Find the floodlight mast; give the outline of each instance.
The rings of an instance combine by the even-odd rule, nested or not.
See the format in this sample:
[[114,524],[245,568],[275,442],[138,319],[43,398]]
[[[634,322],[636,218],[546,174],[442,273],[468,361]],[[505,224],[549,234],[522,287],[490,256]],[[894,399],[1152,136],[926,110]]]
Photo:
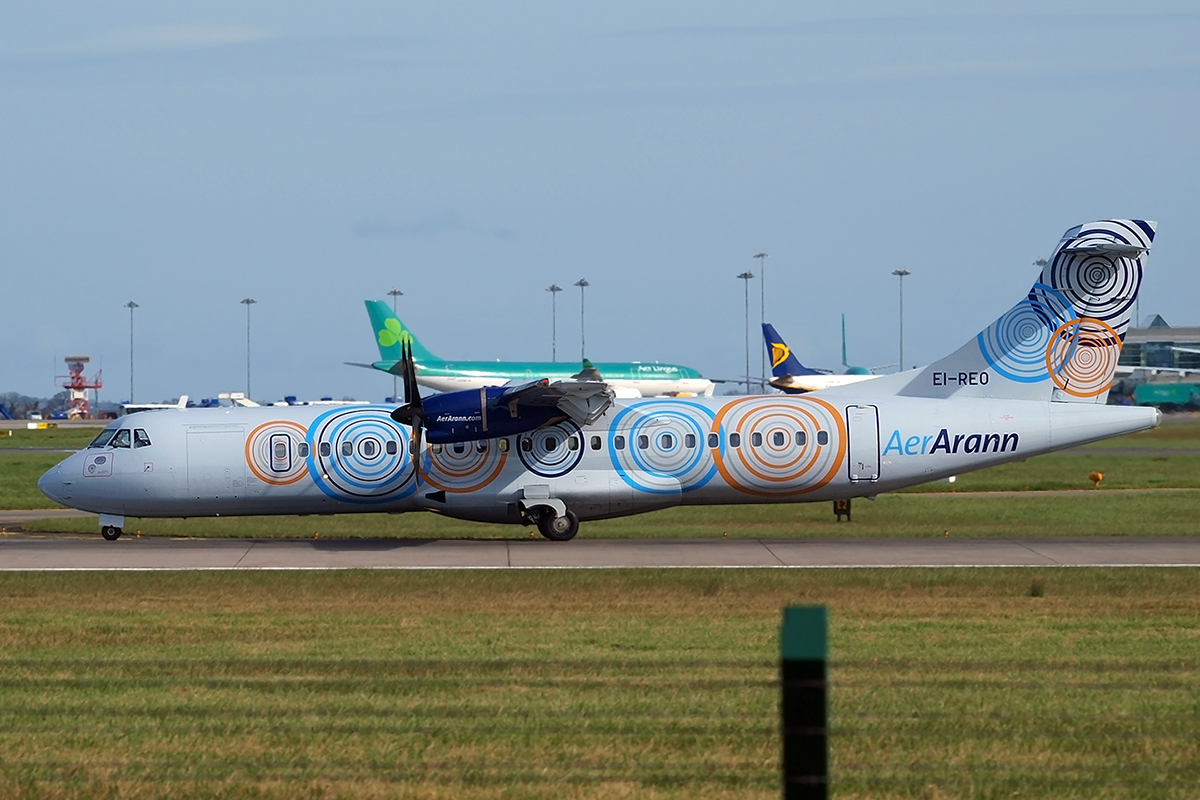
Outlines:
[[745,301],[745,364],[746,372],[745,376],[746,390],[748,396],[751,392],[750,355],[750,335],[749,316],[748,293],[748,282],[755,277],[752,272],[746,271],[737,276],[738,279],[742,279],[745,283],[744,287]]
[[544,290],[552,294],[552,361],[556,362],[556,294],[564,290],[561,287],[553,283]]
[[[760,261],[760,325],[765,325],[765,259],[769,257],[769,253],[761,251],[753,256]],[[766,394],[766,349],[764,345],[761,356],[760,389],[762,393]]]
[[129,401],[132,405],[134,401],[134,317],[133,310],[140,305],[131,300],[124,306],[130,310],[130,343],[129,347],[130,357],[130,394]]
[[906,268],[900,268],[891,273],[899,278],[899,371],[903,372],[905,370],[904,361],[904,329],[903,306],[903,281],[904,277],[911,274]]
[[[403,296],[403,292],[393,287],[387,294],[392,297],[393,303],[393,315],[398,317],[397,306],[397,299],[399,296]],[[393,390],[392,401],[398,403],[397,396],[398,386],[397,381],[397,377],[393,372]]]
[[585,350],[585,319],[584,290],[590,285],[586,278],[582,278],[573,284],[580,288],[581,296],[581,362],[586,359]]
[[252,398],[251,387],[251,350],[250,327],[250,306],[257,302],[253,298],[247,297],[239,302],[246,306],[247,321],[246,325],[247,359],[247,381],[246,398]]

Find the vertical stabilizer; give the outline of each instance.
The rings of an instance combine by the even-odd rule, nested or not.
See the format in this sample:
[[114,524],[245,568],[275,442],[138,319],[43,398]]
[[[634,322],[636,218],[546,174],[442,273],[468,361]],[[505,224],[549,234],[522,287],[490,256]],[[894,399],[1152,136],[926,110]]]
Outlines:
[[401,346],[402,342],[408,342],[411,347],[412,359],[417,363],[440,360],[420,344],[410,330],[406,329],[390,307],[383,301],[368,299],[365,303],[375,337],[381,356],[381,360],[398,362],[402,359]]
[[1067,230],[1028,294],[1005,314],[949,356],[926,367],[870,383],[873,388],[906,396],[929,397],[978,397],[1080,403],[1104,403],[1107,398],[1155,232],[1156,223],[1138,220],[1103,220]]
[[792,353],[789,347],[782,339],[771,323],[763,323],[762,327],[765,346],[772,365],[772,375],[777,378],[790,376],[818,375],[824,373],[804,366]]

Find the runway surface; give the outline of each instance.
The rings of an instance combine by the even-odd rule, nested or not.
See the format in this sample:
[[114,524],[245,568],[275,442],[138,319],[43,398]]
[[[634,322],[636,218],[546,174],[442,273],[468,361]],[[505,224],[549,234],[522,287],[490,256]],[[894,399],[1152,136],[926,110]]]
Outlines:
[[113,543],[94,537],[49,534],[37,536],[17,535],[0,538],[0,571],[139,570],[374,569],[722,568],[830,568],[1056,566],[1200,566],[1200,537],[1123,538],[1109,537],[1020,539],[893,539],[781,540],[749,539],[589,540],[583,537],[563,544],[541,540],[266,540],[123,538]]

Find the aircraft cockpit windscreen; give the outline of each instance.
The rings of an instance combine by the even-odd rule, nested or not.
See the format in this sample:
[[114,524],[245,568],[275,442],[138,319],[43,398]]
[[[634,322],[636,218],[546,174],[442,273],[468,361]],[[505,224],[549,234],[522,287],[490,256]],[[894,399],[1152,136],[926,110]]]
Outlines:
[[107,446],[112,438],[119,428],[119,423],[112,423],[101,431],[88,446],[88,449],[99,448]]
[[124,428],[119,430],[109,443],[109,446],[115,448],[131,448],[131,429]]

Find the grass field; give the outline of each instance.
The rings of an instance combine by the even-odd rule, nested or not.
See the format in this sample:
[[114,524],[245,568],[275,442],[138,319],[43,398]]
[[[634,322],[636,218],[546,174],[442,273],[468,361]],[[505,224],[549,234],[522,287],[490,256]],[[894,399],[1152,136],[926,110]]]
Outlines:
[[0,796],[26,798],[213,796],[256,797],[587,798],[778,798],[777,631],[783,605],[817,603],[830,606],[833,796],[843,798],[1193,798],[1200,781],[1200,576],[1196,570],[1034,570],[449,572],[0,574]]

